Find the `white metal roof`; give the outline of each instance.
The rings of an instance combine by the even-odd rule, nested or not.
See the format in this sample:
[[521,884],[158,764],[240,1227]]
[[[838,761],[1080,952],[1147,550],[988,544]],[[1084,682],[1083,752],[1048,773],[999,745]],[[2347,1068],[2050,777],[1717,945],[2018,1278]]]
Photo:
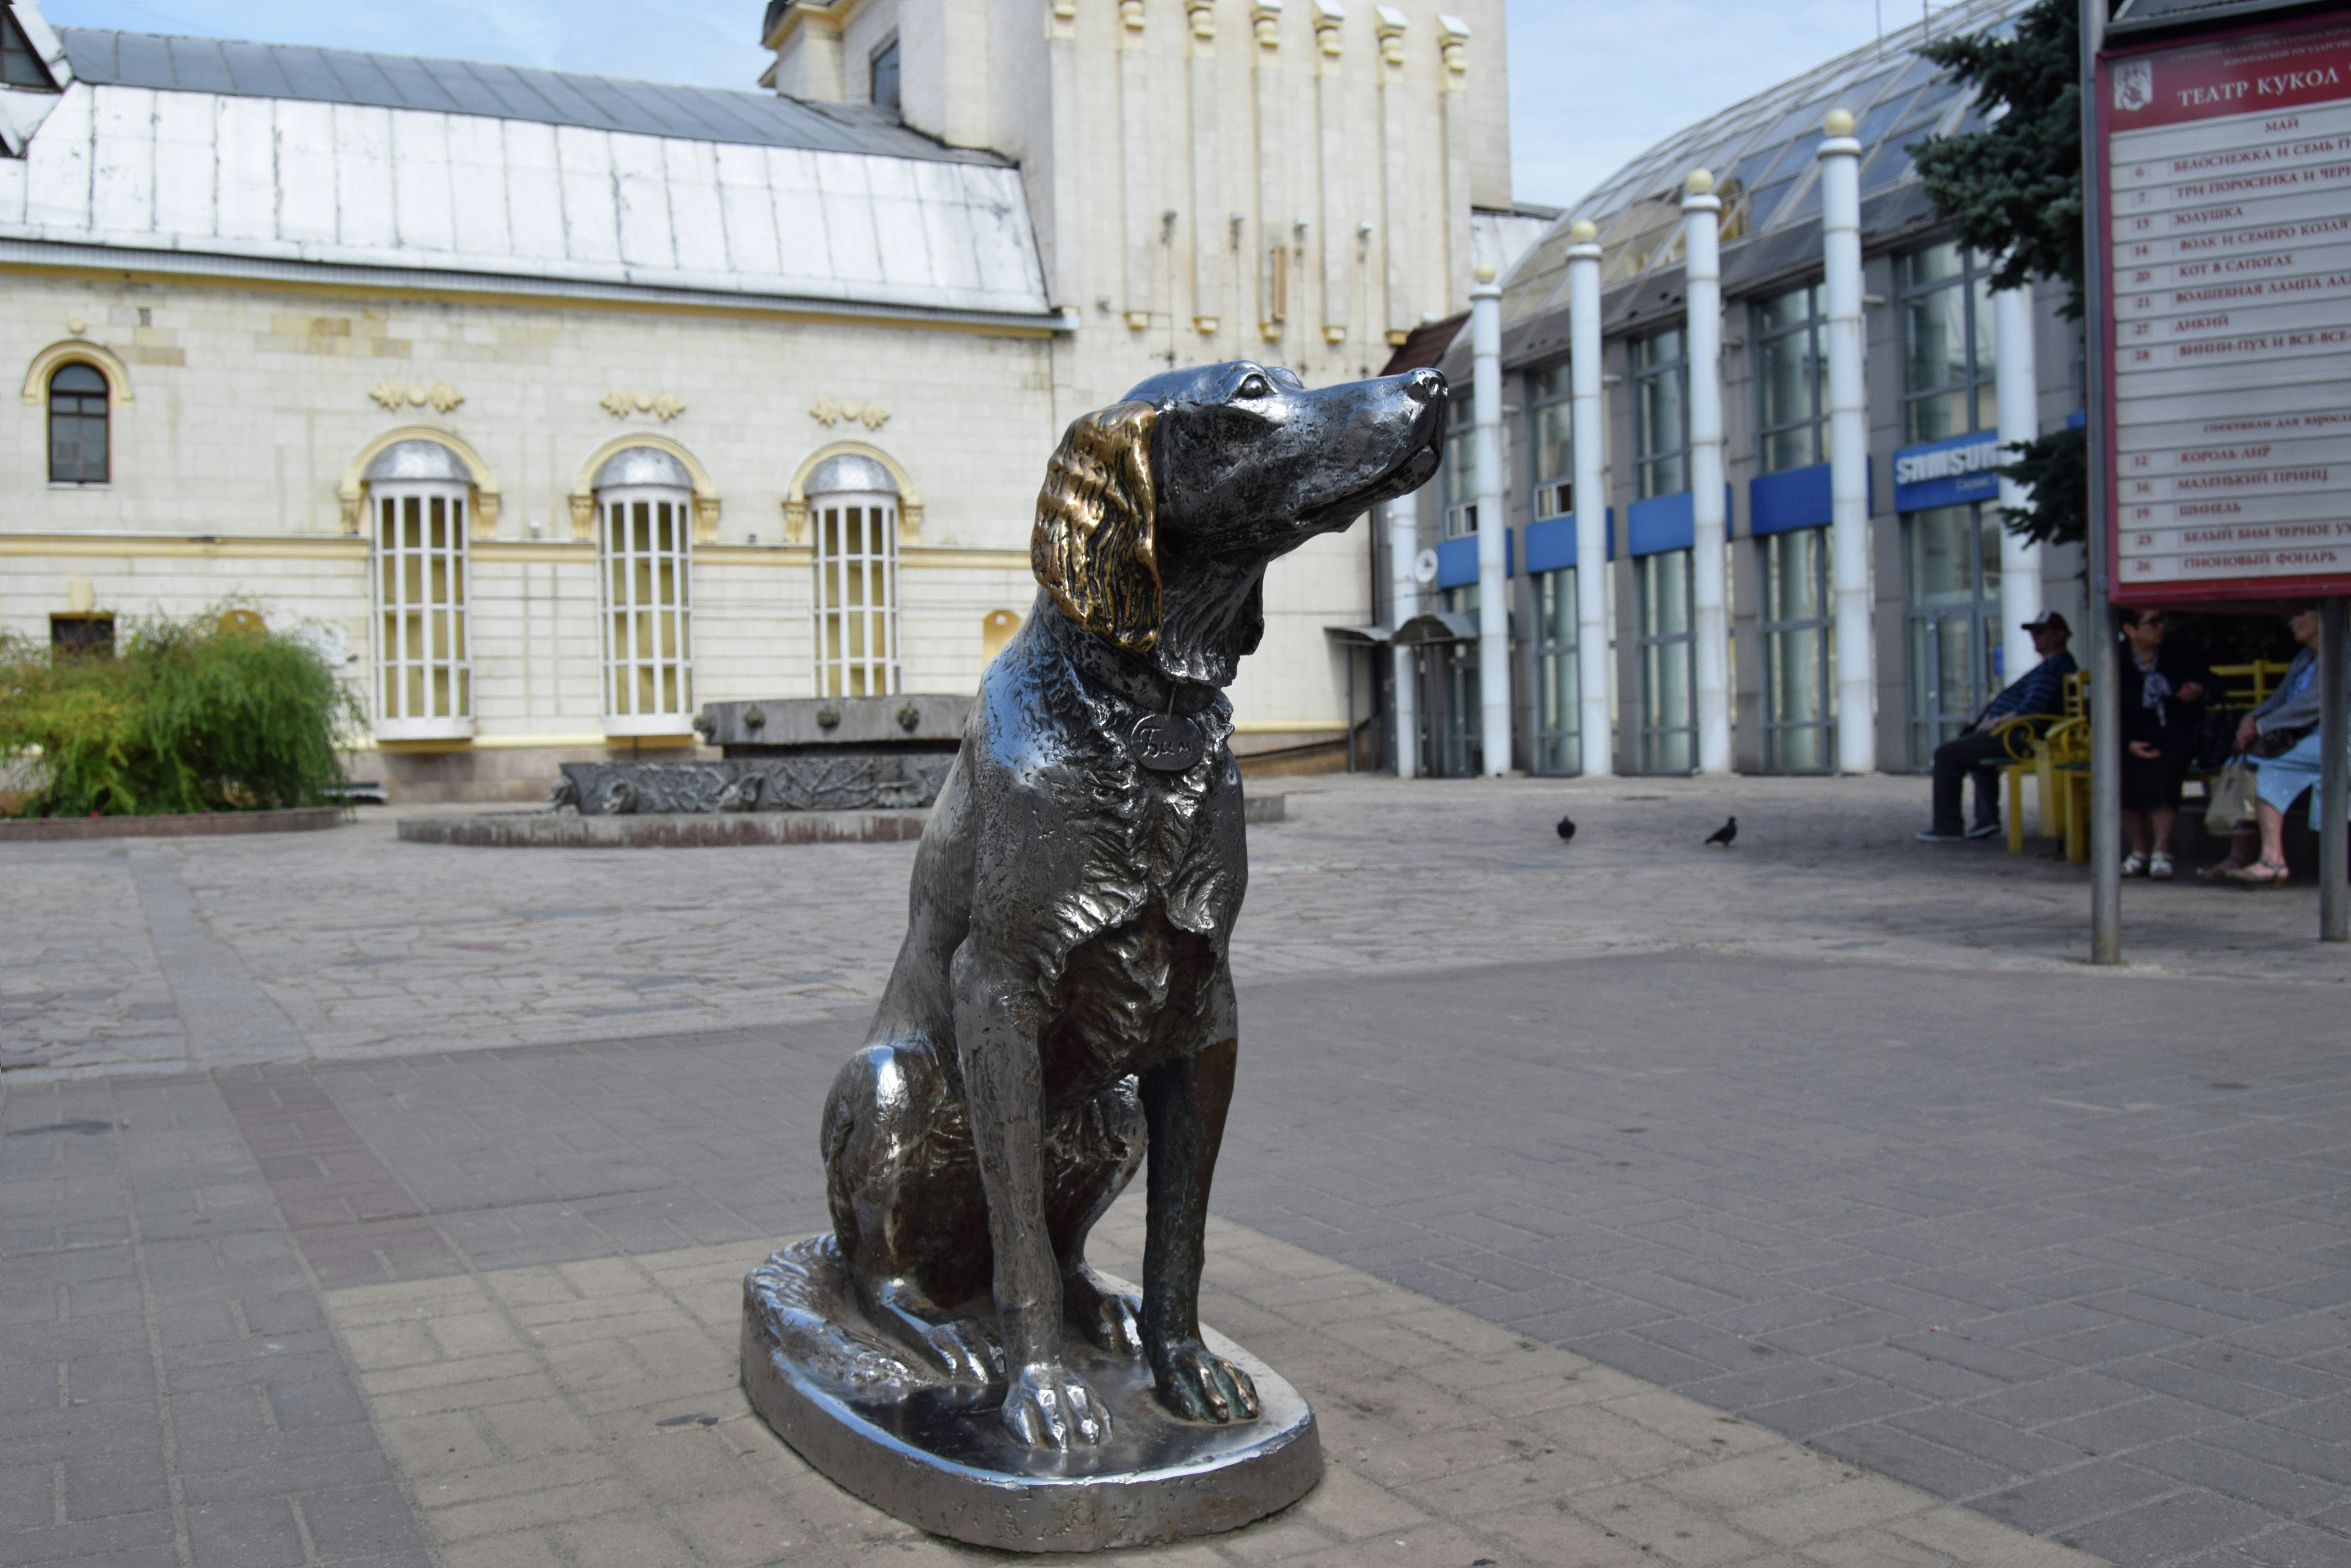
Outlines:
[[19,160],[0,158],[0,240],[429,273],[437,272],[907,308],[1051,318],[1019,171],[998,161],[831,150],[705,134],[667,136],[524,116],[388,107],[379,103],[78,81],[57,97]]

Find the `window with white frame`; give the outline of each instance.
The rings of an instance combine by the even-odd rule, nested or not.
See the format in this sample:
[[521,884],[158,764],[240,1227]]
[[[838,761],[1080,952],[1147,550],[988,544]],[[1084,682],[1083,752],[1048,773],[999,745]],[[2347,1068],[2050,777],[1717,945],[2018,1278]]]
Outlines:
[[812,604],[816,694],[821,696],[885,695],[900,690],[896,582],[900,489],[886,465],[860,454],[837,454],[820,462],[804,486],[814,569]]
[[601,464],[592,482],[598,522],[604,731],[612,736],[675,735],[689,729],[693,715],[690,564],[690,528],[694,500],[691,477],[675,455],[655,447],[629,447]]
[[467,536],[473,497],[471,474],[454,452],[434,441],[400,441],[378,455],[364,473],[373,560],[376,685],[375,733],[386,740],[468,737],[473,732],[467,627]]
[[[1479,528],[1476,497],[1479,483],[1477,457],[1477,433],[1475,425],[1463,425],[1447,436],[1441,472],[1443,507],[1443,537],[1448,539],[1474,535]],[[1510,427],[1506,422],[1499,430],[1502,474],[1509,475],[1510,466]]]
[[1896,257],[1896,264],[1903,335],[1905,441],[1926,442],[1998,427],[1995,320],[1991,300],[1991,258],[1950,242]]

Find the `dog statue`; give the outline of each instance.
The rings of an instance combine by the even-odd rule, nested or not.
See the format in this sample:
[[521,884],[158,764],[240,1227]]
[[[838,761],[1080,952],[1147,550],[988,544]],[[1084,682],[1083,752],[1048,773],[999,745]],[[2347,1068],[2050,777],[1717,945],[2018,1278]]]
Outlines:
[[[1109,1440],[1108,1409],[1064,1364],[1064,1334],[1077,1333],[1111,1354],[1147,1356],[1159,1401],[1179,1418],[1220,1424],[1255,1418],[1259,1399],[1248,1375],[1204,1346],[1196,1315],[1209,1186],[1234,1082],[1238,1036],[1228,946],[1247,884],[1243,800],[1225,687],[1263,633],[1262,578],[1271,560],[1429,480],[1438,465],[1449,392],[1433,370],[1310,392],[1290,371],[1240,361],[1157,375],[1070,427],[1050,462],[1031,543],[1041,591],[1029,620],[989,666],[914,862],[909,929],[865,1044],[836,1078],[821,1122],[831,1210],[851,1287],[872,1323],[952,1379],[1005,1385],[1001,1421],[1027,1447],[1064,1449]],[[1112,1289],[1083,1260],[1088,1232],[1134,1176],[1148,1146],[1147,1242],[1141,1301]]]

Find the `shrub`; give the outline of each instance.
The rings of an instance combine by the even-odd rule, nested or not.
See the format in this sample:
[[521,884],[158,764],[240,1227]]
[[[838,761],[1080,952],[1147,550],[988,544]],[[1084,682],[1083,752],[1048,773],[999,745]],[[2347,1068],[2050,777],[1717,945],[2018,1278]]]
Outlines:
[[298,637],[229,626],[215,610],[184,620],[160,618],[134,624],[119,656],[68,653],[0,633],[0,761],[33,784],[22,802],[24,815],[128,815],[277,808],[323,803],[328,789],[344,779],[336,741],[361,719],[357,701],[314,649]]

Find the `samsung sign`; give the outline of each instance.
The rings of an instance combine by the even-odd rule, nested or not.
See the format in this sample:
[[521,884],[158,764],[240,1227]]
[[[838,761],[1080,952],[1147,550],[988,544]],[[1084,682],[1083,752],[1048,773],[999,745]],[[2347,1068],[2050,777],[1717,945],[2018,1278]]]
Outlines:
[[2002,461],[1996,434],[1978,433],[1900,449],[1894,455],[1894,485],[1896,511],[1908,512],[1994,499],[1999,492],[1996,470]]

